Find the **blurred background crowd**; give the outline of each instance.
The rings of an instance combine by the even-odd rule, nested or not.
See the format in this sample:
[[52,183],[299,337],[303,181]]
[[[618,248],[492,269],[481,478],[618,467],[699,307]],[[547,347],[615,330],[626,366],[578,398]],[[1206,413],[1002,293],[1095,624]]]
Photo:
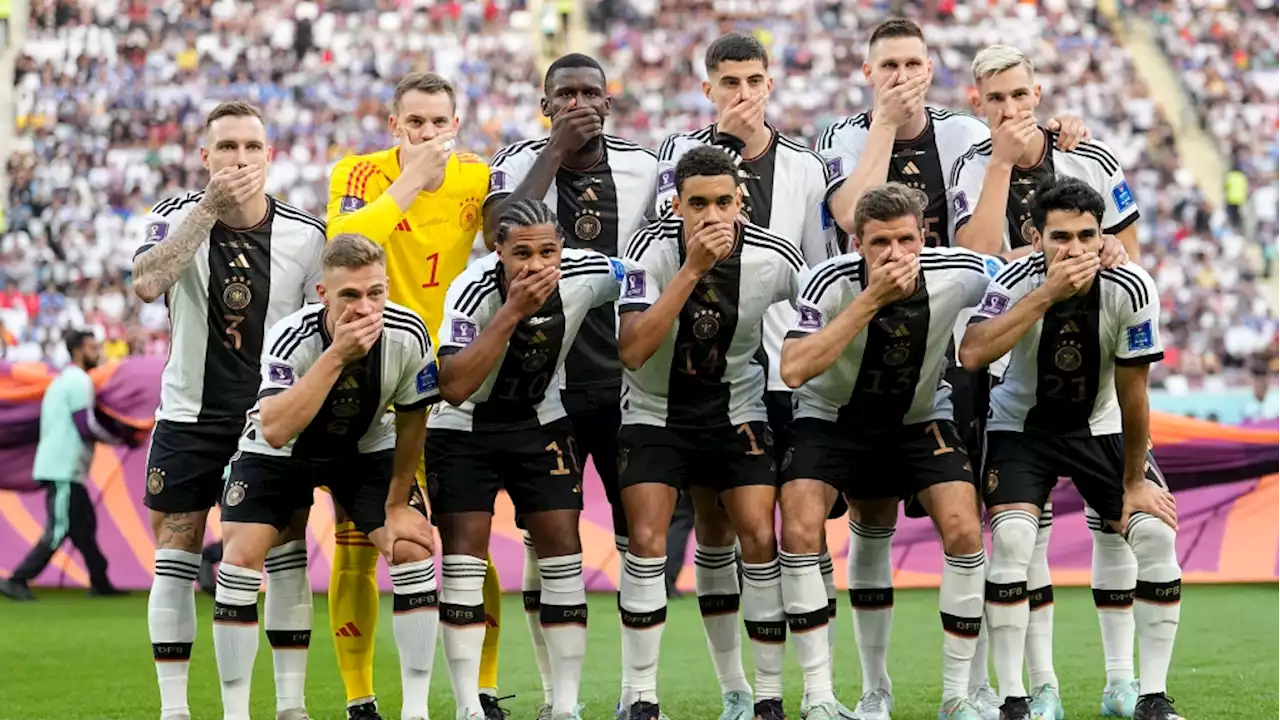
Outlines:
[[[12,88],[16,120],[6,205],[0,218],[0,342],[6,360],[59,360],[61,328],[86,325],[98,330],[111,357],[167,351],[167,314],[161,304],[144,305],[129,292],[129,271],[143,213],[160,198],[205,185],[198,150],[204,112],[219,100],[247,97],[265,110],[276,155],[267,189],[322,216],[329,168],[342,156],[390,145],[384,122],[392,85],[407,70],[432,70],[452,79],[460,93],[461,146],[486,156],[505,144],[547,132],[537,104],[545,58],[569,47],[570,16],[587,7],[578,34],[609,72],[614,105],[609,131],[656,149],[666,135],[713,122],[713,106],[701,95],[702,55],[711,39],[731,28],[756,32],[771,50],[775,85],[768,120],[809,144],[833,121],[871,108],[872,99],[860,71],[871,27],[891,13],[904,13],[923,22],[935,65],[931,104],[957,109],[968,108],[969,60],[985,44],[1012,41],[1032,54],[1044,92],[1040,118],[1066,113],[1081,115],[1120,158],[1141,209],[1142,261],[1158,281],[1169,353],[1152,378],[1157,388],[1245,382],[1276,371],[1275,259],[1277,236],[1277,18],[1274,0],[1072,0],[768,0],[541,0],[33,0]],[[1161,90],[1186,99],[1186,111],[1224,161],[1221,192],[1210,191],[1182,157],[1177,122],[1158,101]],[[1136,69],[1131,39],[1138,26],[1148,29],[1181,87],[1159,88]]]

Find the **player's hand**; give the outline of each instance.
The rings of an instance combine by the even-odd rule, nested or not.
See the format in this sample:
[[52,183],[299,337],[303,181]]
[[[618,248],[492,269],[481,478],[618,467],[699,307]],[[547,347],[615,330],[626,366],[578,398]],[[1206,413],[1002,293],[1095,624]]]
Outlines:
[[919,257],[909,252],[890,261],[888,252],[883,252],[872,264],[866,291],[873,299],[877,307],[882,307],[909,296],[915,291],[919,272]]
[[1091,132],[1082,119],[1073,115],[1066,115],[1058,117],[1051,118],[1047,124],[1047,129],[1058,133],[1057,144],[1058,149],[1067,152],[1074,150],[1082,141],[1092,139]]
[[396,543],[400,541],[410,542],[425,548],[430,556],[434,554],[434,543],[433,534],[429,521],[422,513],[407,504],[395,504],[387,506],[383,528],[386,537],[381,551],[389,563],[392,559]]
[[1114,269],[1124,264],[1130,260],[1122,242],[1121,243],[1115,235],[1104,234],[1103,237],[1103,243],[1099,254],[1101,267],[1105,269]]
[[891,74],[877,90],[873,121],[882,120],[895,128],[905,124],[923,110],[926,93],[931,83],[931,73],[924,72],[898,85],[898,73]]
[[353,362],[365,356],[377,341],[383,331],[383,318],[381,312],[359,317],[348,307],[337,321],[331,347],[344,364]]
[[571,154],[577,152],[591,140],[603,134],[603,118],[596,108],[588,106],[579,106],[576,99],[552,117],[550,144],[555,150],[564,154]]
[[1050,294],[1055,303],[1077,295],[1088,286],[1100,269],[1100,260],[1097,252],[1085,253],[1074,258],[1068,257],[1066,245],[1060,247],[1048,271],[1044,287]]
[[686,258],[684,264],[700,277],[705,276],[716,263],[726,258],[732,252],[736,238],[736,228],[732,222],[709,222],[703,221],[686,240]]
[[766,94],[762,92],[752,96],[745,96],[741,93],[721,114],[718,120],[716,128],[716,132],[731,135],[745,142],[756,130],[763,126],[766,101]]
[[437,189],[443,184],[446,168],[454,147],[455,134],[453,130],[447,130],[428,140],[416,144],[412,143],[406,132],[400,134],[400,147],[402,172],[412,178],[420,191]]
[[212,175],[200,203],[214,213],[219,215],[228,212],[261,191],[265,184],[265,170],[261,166],[253,165],[240,166],[223,168]]
[[993,160],[1004,163],[1011,166],[1017,162],[1039,129],[1034,114],[1029,111],[1020,111],[1012,118],[1004,118],[993,134]]
[[516,310],[521,318],[531,317],[541,309],[557,286],[561,273],[558,267],[548,266],[534,273],[529,272],[527,268],[522,269],[516,278],[510,285],[506,302]]
[[1120,524],[1121,532],[1127,532],[1133,512],[1144,512],[1156,517],[1176,531],[1178,526],[1176,502],[1172,493],[1153,482],[1144,479],[1141,484],[1130,487],[1126,486],[1123,496],[1122,514]]

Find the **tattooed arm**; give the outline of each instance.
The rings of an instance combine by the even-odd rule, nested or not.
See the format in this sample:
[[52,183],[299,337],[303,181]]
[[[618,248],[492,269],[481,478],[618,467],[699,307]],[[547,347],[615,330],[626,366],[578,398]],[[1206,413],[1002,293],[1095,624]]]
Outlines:
[[183,219],[170,238],[142,252],[133,261],[133,290],[140,299],[149,303],[164,295],[175,283],[198,249],[208,238],[218,216],[202,201]]

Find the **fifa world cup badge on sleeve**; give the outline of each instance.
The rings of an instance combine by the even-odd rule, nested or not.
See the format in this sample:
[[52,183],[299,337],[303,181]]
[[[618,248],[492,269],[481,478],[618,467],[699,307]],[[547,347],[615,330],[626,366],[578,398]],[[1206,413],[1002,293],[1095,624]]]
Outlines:
[[961,216],[967,213],[969,209],[965,192],[962,190],[958,190],[955,194],[952,201],[953,209],[957,216]]
[[343,196],[341,199],[340,212],[345,213],[354,212],[364,207],[366,203],[363,199],[353,196]]
[[465,319],[459,318],[453,320],[451,328],[451,337],[453,342],[462,345],[467,345],[471,343],[475,340],[477,333],[477,327],[475,323]]
[[1112,189],[1113,199],[1118,210],[1123,212],[1134,205],[1134,198],[1126,180],[1123,180]]
[[625,279],[624,294],[624,298],[641,298],[645,296],[646,287],[645,272],[642,270],[631,270],[626,273]]
[[169,223],[162,221],[151,222],[147,229],[146,238],[146,242],[150,243],[154,243],[162,241],[167,237],[169,230]]
[[507,178],[506,173],[500,170],[492,170],[490,175],[489,192],[496,192],[506,190]]
[[416,386],[417,390],[420,394],[429,392],[438,388],[438,374],[436,362],[432,361],[427,364],[418,374],[416,378]]
[[799,328],[816,330],[822,328],[822,320],[821,311],[817,308],[806,306],[802,306],[798,308],[798,317],[797,324]]
[[295,380],[295,376],[293,368],[289,365],[277,363],[270,363],[268,375],[270,382],[279,385],[290,386],[294,384]]
[[1127,342],[1129,351],[1135,351],[1148,350],[1153,348],[1155,344],[1152,320],[1148,319],[1137,325],[1127,327]]
[[842,159],[838,157],[833,157],[826,160],[826,171],[828,180],[843,177]]
[[675,189],[675,172],[674,168],[668,168],[661,171],[658,180],[658,193],[664,193]]
[[992,291],[988,291],[984,296],[978,310],[979,314],[991,317],[997,316],[1002,314],[1008,309],[1010,298],[1002,293]]

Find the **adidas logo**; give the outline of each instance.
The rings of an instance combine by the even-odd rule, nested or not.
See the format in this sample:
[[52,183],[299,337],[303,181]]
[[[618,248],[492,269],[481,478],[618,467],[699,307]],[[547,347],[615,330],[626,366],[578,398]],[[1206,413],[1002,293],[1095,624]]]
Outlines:
[[908,161],[902,170],[904,175],[919,175],[920,171],[917,165],[912,161]]
[[359,389],[359,381],[353,376],[349,376],[339,384],[340,389],[347,390],[355,390]]
[[892,337],[905,337],[910,335],[909,329],[907,328],[906,324],[900,324],[894,332]]
[[1080,331],[1076,323],[1072,320],[1068,320],[1064,327],[1059,331],[1064,334],[1069,333],[1079,333]]
[[357,638],[362,637],[362,634],[356,625],[352,622],[348,622],[335,633],[335,636],[340,637],[346,637]]
[[593,203],[599,200],[594,188],[589,188],[577,198],[580,202],[589,203]]
[[250,268],[250,265],[243,253],[239,253],[233,261],[229,263],[229,267],[241,269],[246,269]]

